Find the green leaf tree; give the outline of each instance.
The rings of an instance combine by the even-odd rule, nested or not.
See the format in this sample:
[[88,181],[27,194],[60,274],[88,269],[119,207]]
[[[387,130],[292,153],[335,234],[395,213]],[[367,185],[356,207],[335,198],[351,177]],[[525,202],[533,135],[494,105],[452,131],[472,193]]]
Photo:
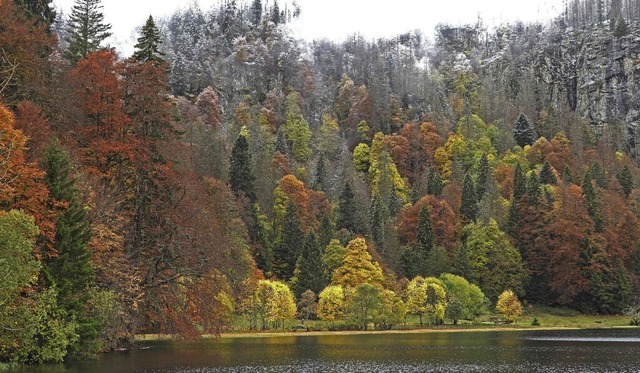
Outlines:
[[516,294],[511,290],[506,290],[502,292],[498,298],[496,305],[496,311],[503,315],[504,318],[511,322],[513,322],[519,318],[522,314],[522,306]]
[[380,266],[377,262],[372,261],[372,258],[367,249],[367,245],[365,241],[361,236],[347,243],[347,253],[342,262],[342,265],[333,272],[332,284],[336,285],[340,285],[346,288],[354,288],[364,283],[367,283],[380,286],[384,280],[383,272]]
[[439,278],[446,292],[448,305],[445,316],[451,319],[455,325],[459,319],[466,319],[471,320],[481,315],[485,312],[486,304],[486,299],[484,294],[479,287],[474,284],[470,284],[464,277],[447,273],[441,275]]
[[302,164],[307,161],[311,155],[311,133],[308,122],[304,117],[298,104],[299,94],[296,92],[291,92],[286,99],[286,121],[282,128],[287,140],[289,148],[294,159]]
[[349,305],[349,319],[363,329],[367,331],[369,323],[374,322],[378,317],[382,310],[383,302],[383,298],[379,287],[368,283],[363,283],[356,288],[351,298]]
[[109,31],[112,25],[104,23],[104,16],[100,9],[102,9],[101,0],[75,0],[68,22],[68,36],[67,41],[69,45],[65,55],[73,64],[86,57],[88,53],[99,49],[102,42],[112,34]]
[[345,298],[344,289],[339,285],[332,285],[327,287],[319,294],[318,311],[318,316],[321,320],[330,321],[340,320],[344,315],[345,309]]

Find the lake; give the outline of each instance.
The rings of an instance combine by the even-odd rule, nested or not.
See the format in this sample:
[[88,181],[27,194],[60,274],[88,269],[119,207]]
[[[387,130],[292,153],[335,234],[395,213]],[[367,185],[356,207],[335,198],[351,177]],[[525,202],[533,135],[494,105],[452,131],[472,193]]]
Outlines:
[[433,332],[427,333],[301,336],[224,338],[214,340],[144,342],[144,349],[104,354],[97,360],[17,370],[23,372],[59,373],[74,372],[110,373],[119,372],[198,373],[223,372],[511,372],[640,372],[640,328],[620,329],[541,331]]

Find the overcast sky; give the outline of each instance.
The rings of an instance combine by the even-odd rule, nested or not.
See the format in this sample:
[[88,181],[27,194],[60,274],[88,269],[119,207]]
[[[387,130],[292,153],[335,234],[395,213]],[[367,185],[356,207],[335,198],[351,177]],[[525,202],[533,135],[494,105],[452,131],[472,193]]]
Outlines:
[[[340,40],[358,31],[367,38],[389,36],[415,29],[421,29],[430,37],[434,27],[439,23],[461,24],[475,22],[480,14],[486,25],[520,20],[525,21],[545,20],[551,15],[559,14],[562,0],[408,0],[377,1],[367,0],[297,0],[302,9],[301,17],[291,25],[297,34],[306,39],[310,40],[324,37],[335,40]],[[157,18],[168,15],[188,2],[171,0],[103,0],[105,20],[112,25],[112,30],[115,39],[110,42],[119,48],[123,54],[128,55],[137,37],[135,29],[141,26],[150,14]],[[54,0],[55,7],[66,14],[70,13],[74,0]],[[220,0],[190,0],[198,3],[203,10],[208,10],[214,5],[219,4]],[[285,0],[279,0],[281,7]]]

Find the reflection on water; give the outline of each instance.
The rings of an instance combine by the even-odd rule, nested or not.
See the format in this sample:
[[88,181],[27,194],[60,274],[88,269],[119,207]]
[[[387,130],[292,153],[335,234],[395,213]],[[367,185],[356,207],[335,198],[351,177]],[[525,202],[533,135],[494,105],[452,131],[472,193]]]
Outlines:
[[168,341],[148,343],[149,349],[107,354],[96,361],[85,361],[64,365],[42,367],[21,371],[49,373],[90,372],[193,373],[228,372],[446,372],[640,372],[640,329],[586,331],[466,332],[455,333],[439,332],[400,334],[341,335],[250,338],[228,338],[190,342],[180,341]]

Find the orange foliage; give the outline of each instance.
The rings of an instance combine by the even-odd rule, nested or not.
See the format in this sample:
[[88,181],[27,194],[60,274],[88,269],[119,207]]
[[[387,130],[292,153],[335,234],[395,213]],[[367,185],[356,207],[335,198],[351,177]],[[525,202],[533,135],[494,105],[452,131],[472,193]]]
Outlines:
[[[295,204],[301,226],[304,232],[313,229],[318,229],[320,222],[320,217],[328,212],[331,207],[323,192],[315,191],[306,189],[303,183],[294,176],[289,174],[285,176],[278,181],[278,188]],[[287,206],[280,206],[284,209]]]
[[[419,125],[415,123],[408,123],[403,126],[399,133],[400,136],[406,139],[406,143],[402,143],[401,148],[403,156],[394,155],[394,150],[387,148],[392,156],[402,176],[407,178],[413,183],[417,178],[421,177],[425,170],[433,165],[433,159],[436,149],[442,145],[443,141],[437,131],[435,125],[429,122],[425,122]],[[396,158],[403,161],[403,157],[406,158],[406,173],[403,172]]]
[[34,217],[36,224],[40,230],[40,236],[39,243],[33,254],[39,259],[55,256],[56,252],[52,245],[55,233],[54,215],[52,208],[48,190],[43,181],[44,172],[32,164],[27,163],[24,156],[24,149],[27,139],[21,131],[14,129],[14,116],[8,109],[0,104],[0,210],[8,211],[12,209],[21,209],[26,213]]
[[28,138],[25,151],[25,155],[28,162],[35,162],[39,160],[44,152],[52,135],[50,124],[38,106],[27,100],[20,103],[17,107],[16,123],[16,128],[20,129]]
[[453,253],[458,247],[460,232],[460,224],[457,216],[448,203],[431,195],[428,195],[423,197],[412,206],[404,208],[397,219],[398,227],[398,236],[404,244],[411,244],[415,243],[419,220],[420,211],[423,206],[427,205],[431,216],[432,227],[434,231],[435,241],[437,245],[445,247],[449,253]]

